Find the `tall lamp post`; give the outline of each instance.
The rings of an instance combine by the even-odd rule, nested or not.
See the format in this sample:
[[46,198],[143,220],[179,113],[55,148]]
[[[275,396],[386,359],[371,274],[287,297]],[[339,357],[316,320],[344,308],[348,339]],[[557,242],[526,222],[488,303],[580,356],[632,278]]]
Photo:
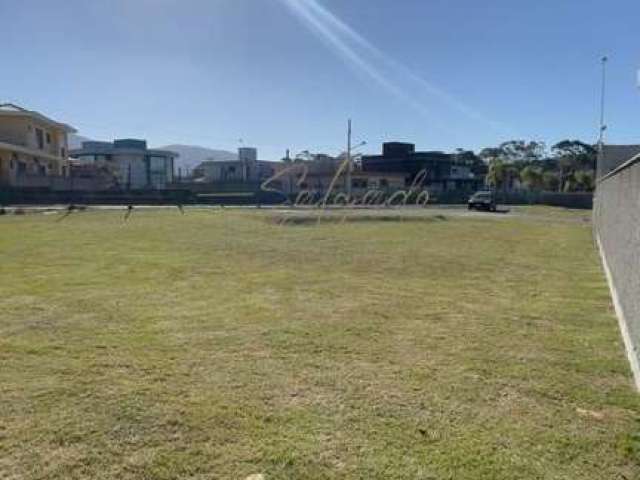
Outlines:
[[347,148],[346,152],[347,158],[347,194],[350,200],[351,199],[352,189],[352,174],[353,168],[352,155],[352,151],[362,146],[366,145],[366,140],[360,143],[354,147],[352,145],[352,123],[351,119],[348,120],[347,143]]
[[[599,135],[598,144],[598,164],[602,162],[604,155],[604,137],[607,127],[605,123],[605,110],[606,88],[606,68],[608,60],[608,56],[603,56],[601,59],[602,74],[601,81],[600,115]],[[598,165],[596,167],[596,174],[597,176]]]

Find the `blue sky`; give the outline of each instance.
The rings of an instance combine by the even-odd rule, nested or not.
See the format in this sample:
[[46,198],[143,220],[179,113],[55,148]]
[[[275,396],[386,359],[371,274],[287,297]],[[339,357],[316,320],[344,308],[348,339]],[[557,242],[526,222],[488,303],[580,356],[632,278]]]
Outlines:
[[568,137],[592,141],[597,137],[599,76],[599,57],[609,54],[608,141],[615,143],[640,142],[640,95],[635,74],[640,64],[640,2],[632,0],[297,0],[66,0],[61,2],[26,0],[0,0],[2,31],[0,101],[13,101],[74,125],[82,135],[99,139],[122,137],[147,138],[152,146],[180,143],[235,150],[241,140],[260,149],[260,158],[279,159],[287,148],[337,154],[343,149],[346,118],[354,118],[354,141],[367,140],[366,152],[378,151],[383,140],[414,141],[420,149],[480,148],[518,137],[553,142]]

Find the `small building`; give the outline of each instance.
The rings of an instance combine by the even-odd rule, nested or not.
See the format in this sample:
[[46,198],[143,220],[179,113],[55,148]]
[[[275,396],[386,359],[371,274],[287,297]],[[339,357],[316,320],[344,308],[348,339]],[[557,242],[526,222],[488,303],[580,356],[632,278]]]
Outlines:
[[[336,158],[321,154],[314,156],[313,160],[288,163],[279,162],[291,171],[277,181],[282,191],[289,195],[307,191],[320,195],[326,194],[333,182],[333,193],[346,193],[348,189],[348,177],[346,169],[336,178],[337,173],[344,162],[344,158]],[[381,190],[387,193],[405,189],[407,185],[407,177],[404,173],[384,172],[366,172],[358,165],[353,165],[351,173],[351,195],[360,196],[371,190]]]
[[205,161],[198,165],[194,170],[194,178],[200,182],[213,183],[222,183],[237,184],[242,183],[251,184],[255,184],[263,181],[274,175],[278,167],[283,163],[262,160],[258,160],[258,152],[256,148],[242,147],[238,149],[238,160],[228,160],[224,161],[210,160]]
[[0,105],[0,185],[24,187],[39,186],[48,186],[52,181],[66,178],[69,174],[68,134],[77,132],[74,128],[68,125],[51,119],[35,111],[28,110],[17,105],[5,103]]
[[106,142],[90,141],[82,143],[82,148],[73,150],[69,153],[82,164],[92,164],[109,168],[113,174],[115,183],[121,188],[128,189],[165,189],[174,181],[174,161],[179,155],[174,152],[163,150],[148,149],[146,141],[137,139],[117,139],[112,142]]

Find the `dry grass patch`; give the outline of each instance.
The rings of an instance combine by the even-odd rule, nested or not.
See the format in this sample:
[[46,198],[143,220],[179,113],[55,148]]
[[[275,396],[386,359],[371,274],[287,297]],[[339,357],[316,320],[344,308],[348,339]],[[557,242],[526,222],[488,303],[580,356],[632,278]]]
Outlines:
[[395,478],[399,479],[634,478],[640,475],[640,401],[632,389],[630,375],[588,225],[578,213],[522,209],[517,216],[459,218],[439,211],[411,212],[418,221],[376,221],[365,213],[366,220],[309,224],[303,229],[273,223],[274,211],[188,210],[184,216],[169,210],[136,211],[125,225],[119,212],[79,212],[58,223],[53,216],[0,217],[0,478],[226,479],[264,472],[266,479]]

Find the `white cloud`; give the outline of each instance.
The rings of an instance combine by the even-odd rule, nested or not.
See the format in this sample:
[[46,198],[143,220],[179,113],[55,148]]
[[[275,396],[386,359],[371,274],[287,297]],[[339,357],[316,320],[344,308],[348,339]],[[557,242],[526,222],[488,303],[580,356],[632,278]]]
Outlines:
[[[390,93],[406,103],[421,114],[434,120],[434,110],[418,97],[426,95],[442,102],[450,108],[461,113],[470,120],[503,134],[512,133],[510,128],[483,115],[450,94],[435,86],[402,64],[383,52],[326,8],[317,0],[281,0],[303,23],[326,42],[349,65],[362,72]],[[394,72],[393,76],[386,72]],[[409,90],[415,94],[407,93]]]

